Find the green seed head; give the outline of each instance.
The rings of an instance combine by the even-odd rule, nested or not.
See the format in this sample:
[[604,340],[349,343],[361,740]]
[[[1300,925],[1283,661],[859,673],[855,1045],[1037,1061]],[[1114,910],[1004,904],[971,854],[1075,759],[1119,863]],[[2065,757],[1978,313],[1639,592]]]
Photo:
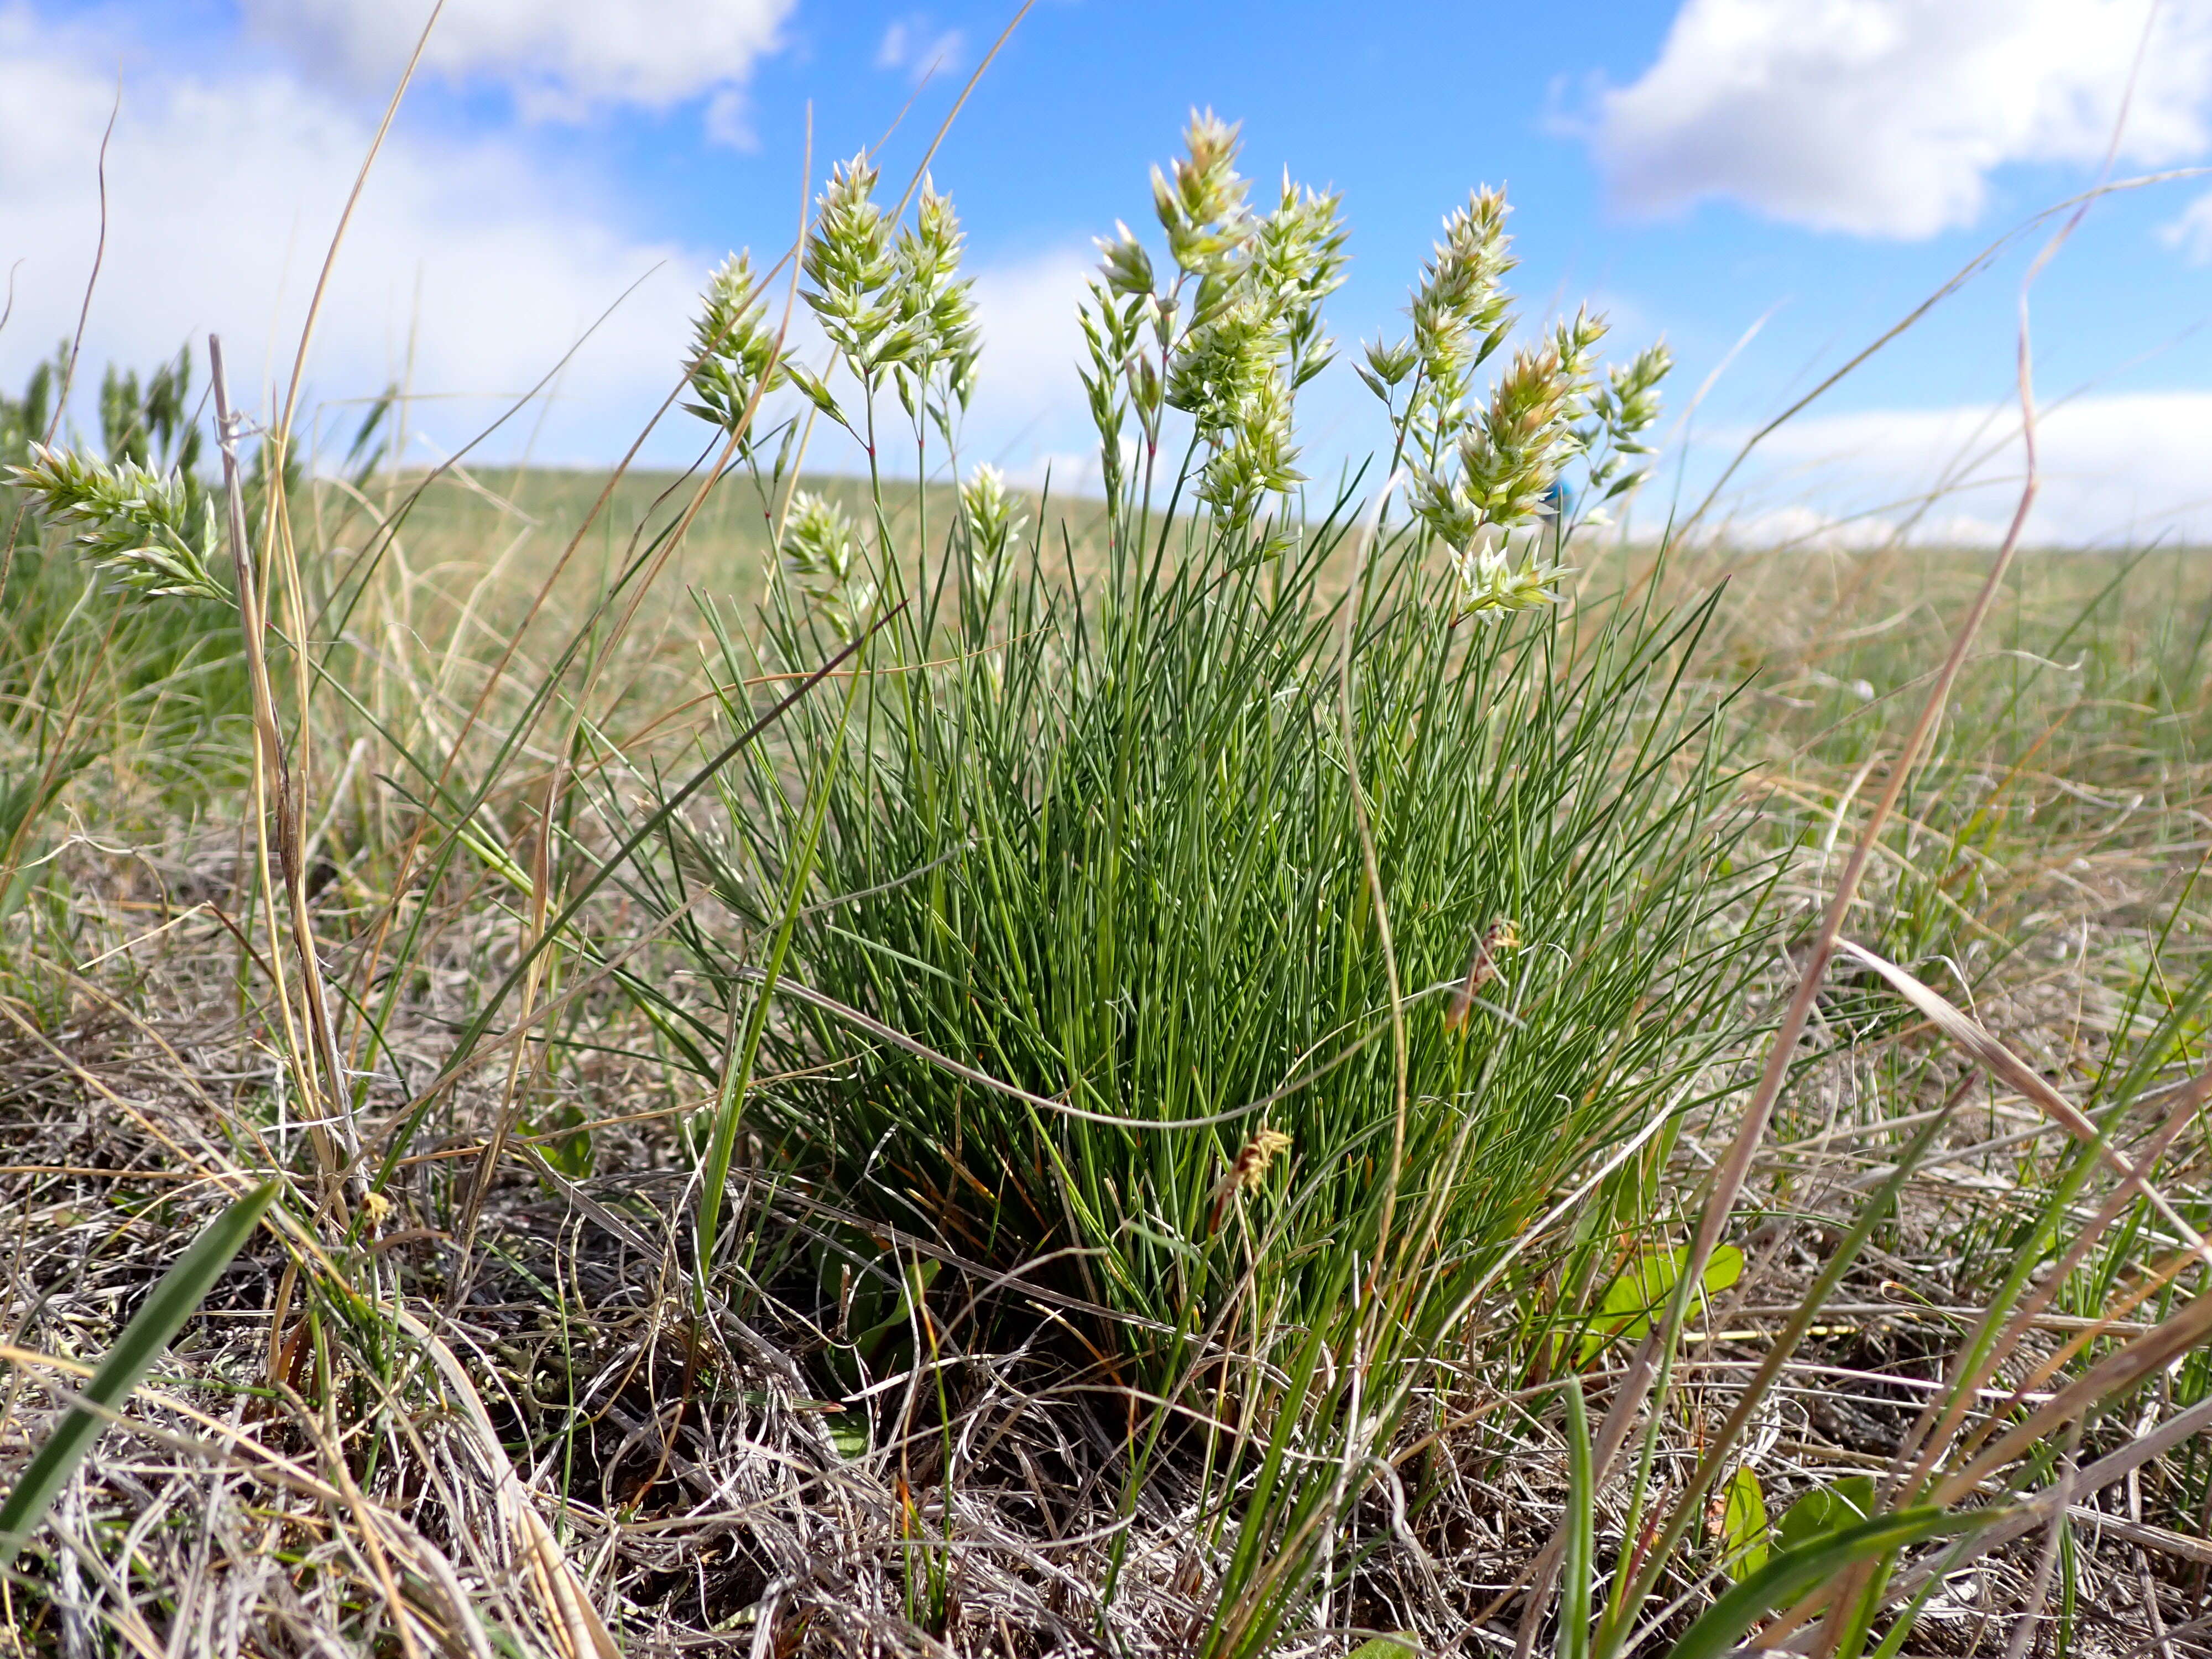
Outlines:
[[836,505],[807,490],[793,494],[783,537],[783,566],[797,580],[811,604],[841,632],[849,634],[858,617],[866,611],[873,597],[873,587],[860,570],[860,538],[851,519]]
[[759,398],[787,378],[776,360],[776,340],[766,325],[766,304],[753,277],[748,252],[734,252],[710,277],[695,327],[690,382],[696,400],[684,405],[691,412],[735,434]]
[[1187,273],[1200,276],[1226,276],[1242,256],[1251,233],[1251,216],[1246,205],[1249,185],[1232,166],[1239,146],[1239,127],[1220,121],[1210,110],[1202,113],[1194,111],[1186,130],[1187,157],[1172,162],[1172,179],[1155,167],[1152,175],[1156,209],[1177,265]]
[[1519,612],[1559,603],[1556,584],[1571,572],[1567,568],[1542,562],[1533,556],[1515,560],[1501,538],[1495,546],[1476,544],[1453,559],[1455,584],[1455,616],[1492,626]]
[[987,580],[998,566],[1012,540],[1025,527],[1027,520],[1018,499],[1007,490],[1003,475],[997,467],[983,463],[975,467],[960,490],[961,512],[969,534],[971,569],[980,580]]
[[58,525],[76,529],[74,539],[94,567],[112,576],[118,587],[153,598],[188,598],[228,601],[231,596],[210,569],[218,538],[212,500],[180,471],[160,475],[133,461],[102,462],[33,441],[27,445],[28,463],[9,469],[12,483],[28,495],[38,509]]
[[897,325],[877,358],[896,368],[900,394],[911,411],[918,391],[925,396],[939,386],[964,409],[972,392],[981,348],[981,330],[975,315],[971,282],[958,276],[964,237],[950,198],[938,193],[926,176],[914,226],[900,234],[896,248],[895,310]]
[[1109,289],[1119,295],[1149,295],[1153,292],[1154,275],[1149,254],[1124,222],[1117,221],[1115,237],[1094,239],[1101,252],[1101,270]]
[[803,296],[820,319],[825,333],[864,380],[872,380],[885,362],[902,356],[908,342],[899,337],[899,317],[893,291],[900,272],[882,210],[872,198],[878,174],[863,156],[837,166],[817,202],[817,222],[803,257],[802,269],[811,286]]

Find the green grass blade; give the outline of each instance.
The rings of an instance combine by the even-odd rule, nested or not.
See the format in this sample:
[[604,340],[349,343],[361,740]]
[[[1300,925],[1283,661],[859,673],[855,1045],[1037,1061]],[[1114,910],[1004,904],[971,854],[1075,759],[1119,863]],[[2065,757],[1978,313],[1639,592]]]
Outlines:
[[522,981],[532,963],[563,934],[594,893],[637,852],[689,799],[865,643],[887,617],[807,673],[796,685],[737,734],[678,789],[660,800],[639,827],[569,895],[564,907],[542,931],[485,1001],[452,1049],[453,1059],[426,1090],[391,1139],[373,1188],[380,1191],[398,1166],[422,1120],[441,1090],[472,1054],[508,995]]
[[[696,1288],[702,1313],[708,1307],[709,1281],[722,1205],[738,1127],[775,989],[797,927],[830,799],[830,776],[866,678],[857,666],[848,680],[841,708],[835,744],[821,751],[809,789],[808,809],[801,844],[789,867],[781,916],[767,958],[762,981],[749,1010],[741,1038],[732,1045],[717,1096],[714,1123],[704,1165],[696,1224]],[[832,664],[855,652],[892,617],[887,616],[861,634]]]
[[111,1413],[119,1411],[255,1229],[276,1194],[278,1184],[272,1180],[234,1202],[204,1230],[149,1294],[83,1390],[85,1404],[72,1407],[44,1447],[35,1455],[0,1509],[0,1563],[10,1562],[100,1435]]
[[1589,1653],[1595,1498],[1590,1432],[1587,1407],[1579,1376],[1570,1374],[1566,1384],[1569,1466],[1568,1511],[1566,1520],[1564,1601],[1557,1649],[1561,1659],[1587,1659]]
[[1972,1531],[2004,1516],[2002,1509],[1957,1514],[1924,1506],[1881,1516],[1826,1535],[1813,1543],[1780,1553],[1716,1601],[1669,1650],[1668,1659],[1719,1659],[1758,1619],[1814,1591],[1848,1567],[1930,1538]]

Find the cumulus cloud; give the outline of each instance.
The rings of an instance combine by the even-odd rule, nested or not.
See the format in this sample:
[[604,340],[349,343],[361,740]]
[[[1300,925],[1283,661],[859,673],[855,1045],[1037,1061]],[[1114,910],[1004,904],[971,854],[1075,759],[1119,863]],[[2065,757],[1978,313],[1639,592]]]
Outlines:
[[1774,550],[1866,551],[1899,544],[1928,547],[1976,547],[1994,545],[2003,535],[2004,525],[1968,514],[1902,517],[1881,512],[1829,513],[1801,502],[1741,514],[1711,526],[1711,534],[1731,545]]
[[[507,398],[538,383],[610,305],[616,308],[562,372],[533,453],[549,462],[603,463],[619,454],[676,383],[700,286],[723,251],[635,234],[593,203],[591,182],[550,176],[510,138],[413,140],[403,126],[387,139],[342,250],[309,362],[310,393],[326,403],[370,396],[404,374],[420,398],[410,424],[444,452],[465,443]],[[86,362],[149,365],[211,329],[224,334],[240,401],[262,404],[289,374],[311,289],[374,130],[375,112],[281,70],[213,76],[163,70],[129,77],[107,159],[107,246],[89,317]],[[0,3],[0,265],[15,266],[14,315],[0,335],[0,385],[13,386],[75,325],[100,225],[94,171],[115,94],[112,40]],[[963,454],[1036,472],[1048,454],[1085,448],[1076,317],[1089,255],[1069,247],[977,268],[977,303],[987,348]],[[705,429],[680,412],[665,421],[647,459],[686,459]],[[532,412],[484,452],[511,459],[538,421]],[[820,343],[802,307],[793,342],[818,363]]]
[[[1798,419],[1777,431],[1755,453],[1762,485],[1735,517],[1737,529],[1760,540],[1807,540],[1831,545],[1863,545],[1902,533],[1919,543],[1988,544],[2001,536],[2018,497],[2023,459],[2016,410],[2001,405],[1883,410]],[[2110,546],[2164,539],[2212,543],[2212,487],[2203,462],[2212,448],[2212,392],[2171,392],[2083,396],[2053,404],[2038,419],[2040,492],[2026,533],[2030,542]]]
[[2197,198],[2176,218],[2159,228],[2159,238],[2166,246],[2179,250],[2197,264],[2212,263],[2212,194]]
[[[663,110],[702,95],[715,99],[714,123],[720,131],[743,131],[731,99],[761,57],[775,50],[796,0],[447,0],[423,50],[422,69],[458,85],[504,88],[527,117],[571,119],[616,104]],[[315,73],[333,72],[354,82],[386,82],[406,64],[431,13],[429,0],[242,0],[248,25]]]
[[948,75],[961,67],[965,37],[958,28],[933,31],[927,17],[919,15],[894,21],[886,29],[878,46],[875,64],[881,70],[902,71],[916,82],[931,76]]
[[1095,446],[1077,367],[1084,347],[1077,313],[1095,262],[1087,251],[1065,247],[980,270],[975,293],[985,345],[966,447],[975,459],[989,459],[1028,476],[1057,457],[1054,477],[1065,477],[1069,453],[1088,454]]
[[[326,398],[371,393],[403,371],[411,334],[415,386],[429,394],[473,394],[485,402],[425,404],[417,423],[448,446],[463,441],[495,395],[522,391],[547,373],[594,318],[641,282],[568,368],[545,437],[554,450],[605,452],[618,425],[632,430],[673,383],[707,252],[631,236],[496,139],[416,145],[401,131],[386,142],[337,262],[310,368],[311,386]],[[222,76],[151,73],[127,79],[107,160],[107,241],[90,315],[86,360],[148,363],[211,328],[224,334],[241,399],[289,374],[308,295],[374,129],[371,118],[279,72]],[[14,9],[0,10],[0,262],[16,267],[15,315],[0,339],[0,376],[11,382],[74,325],[100,226],[94,168],[115,94],[111,44]]]
[[[2152,0],[1684,0],[1655,64],[1630,86],[1600,89],[1584,133],[1617,204],[1639,215],[1674,214],[1707,198],[1729,198],[1775,219],[1823,230],[1910,240],[1972,222],[1983,210],[1992,171],[2016,161],[2094,166],[2108,145]],[[2121,151],[2130,163],[2160,166],[2199,154],[2212,142],[2212,0],[2166,0],[2136,84]]]

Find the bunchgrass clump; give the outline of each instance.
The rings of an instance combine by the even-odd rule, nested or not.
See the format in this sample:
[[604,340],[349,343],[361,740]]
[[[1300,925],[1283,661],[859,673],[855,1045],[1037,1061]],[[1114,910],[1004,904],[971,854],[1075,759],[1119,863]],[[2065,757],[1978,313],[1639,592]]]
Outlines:
[[[0,1291],[10,1370],[0,1412],[0,1612],[25,1651],[330,1649],[608,1656],[643,1644],[774,1651],[1261,1656],[1488,1650],[1711,1659],[1744,1642],[1868,1659],[1929,1650],[2185,1647],[2201,1621],[2172,1565],[2201,1557],[2212,1304],[2205,1296],[2203,659],[2212,624],[2200,559],[2020,561],[1994,613],[2006,558],[1766,558],[1592,534],[1641,482],[1669,359],[1654,345],[1604,368],[1601,319],[1515,323],[1503,196],[1474,194],[1413,288],[1407,337],[1364,350],[1382,462],[1325,497],[1301,477],[1297,398],[1334,351],[1322,321],[1346,246],[1336,198],[1286,184],[1255,201],[1230,125],[1201,115],[1153,186],[1158,236],[1109,238],[1085,319],[1103,500],[1048,503],[958,456],[978,343],[957,219],[920,170],[895,206],[871,155],[837,168],[792,259],[835,360],[793,363],[771,280],[739,255],[712,276],[674,395],[714,428],[708,473],[628,481],[380,470],[381,400],[336,477],[317,477],[306,435],[229,410],[212,341],[223,535],[207,525],[187,360],[101,382],[96,446],[58,412],[68,351],[0,408],[10,529],[0,587],[0,1214],[15,1243]],[[266,1225],[218,1225],[232,1267],[154,1279],[228,1197],[259,1191]],[[793,476],[833,425],[866,446],[866,478]],[[147,1356],[206,1291],[151,1389],[126,1390]],[[1756,1092],[1735,1085],[1786,1000]]]
[[[1310,1326],[1312,1250],[1376,1229],[1395,1107],[1390,998],[1335,714],[1343,533],[1326,527],[1274,566],[1253,565],[1238,541],[1199,536],[1154,580],[1132,559],[1079,592],[1057,583],[1036,543],[1017,550],[957,616],[916,605],[878,636],[859,713],[841,737],[827,703],[794,715],[791,767],[765,757],[725,787],[729,842],[690,842],[682,867],[756,927],[770,927],[806,801],[793,780],[823,777],[830,815],[793,951],[796,981],[1023,1094],[945,1070],[813,1005],[793,1004],[769,1026],[772,1069],[810,1074],[754,1097],[749,1124],[841,1201],[993,1270],[1031,1264],[1049,1286],[1125,1317],[1091,1333],[1153,1390],[1169,1386],[1178,1330],[1227,1338]],[[1602,610],[1522,631],[1455,628],[1451,575],[1425,568],[1413,537],[1385,549],[1364,596],[1352,667],[1358,726],[1409,1028],[1407,1149],[1418,1173],[1463,1136],[1474,1150],[1437,1218],[1438,1252],[1472,1275],[1490,1264],[1592,1152],[1710,1091],[1704,1069],[1735,1037],[1746,939],[1758,933],[1741,871],[1727,878],[1731,792],[1712,705],[1668,693],[1698,622]],[[738,1002],[752,996],[739,939],[702,926],[684,930],[702,968]],[[1501,917],[1517,923],[1517,943],[1456,1022],[1451,1001]],[[780,627],[774,644],[796,658],[811,636]],[[729,673],[754,672],[733,644]]]
[[[1151,259],[1126,228],[1106,248],[1090,325],[1104,455],[1119,453],[1117,398],[1135,409],[1150,453],[1164,406],[1191,416],[1185,471],[1153,484],[1207,510],[1179,515],[1131,477],[1101,556],[1074,570],[1019,524],[1001,479],[979,469],[942,544],[915,561],[804,491],[791,498],[777,584],[757,633],[720,635],[731,718],[750,720],[748,693],[869,628],[852,700],[817,697],[720,782],[722,829],[683,838],[656,890],[671,911],[706,886],[741,925],[674,924],[719,1006],[659,995],[659,1014],[704,1069],[722,1065],[725,1031],[762,1025],[760,1070],[784,1077],[742,1100],[747,1129],[827,1197],[946,1258],[1062,1297],[1108,1378],[1146,1400],[1176,1399],[1231,1352],[1262,1364],[1329,1319],[1343,1288],[1319,1262],[1398,1250],[1418,1227],[1423,1298],[1482,1280],[1594,1154],[1723,1090],[1762,921],[1716,700],[1676,685],[1703,622],[1620,593],[1554,612],[1560,570],[1531,544],[1560,475],[1593,441],[1586,414],[1630,408],[1622,442],[1649,424],[1655,368],[1608,403],[1593,367],[1601,325],[1580,317],[1519,361],[1486,403],[1458,380],[1419,392],[1422,510],[1401,526],[1288,507],[1291,396],[1328,355],[1317,310],[1344,257],[1334,200],[1289,187],[1266,216],[1247,209],[1231,128],[1196,118],[1189,156],[1156,187],[1176,283],[1155,292]],[[906,306],[859,167],[839,171],[808,263],[866,405],[840,417],[875,433],[874,390]],[[845,1347],[853,1261],[824,1261],[819,1318]],[[789,927],[783,981],[766,992],[756,945]],[[1158,360],[1114,357],[1142,325]],[[898,1249],[859,1267],[899,1285]],[[1472,309],[1502,327],[1502,291]]]

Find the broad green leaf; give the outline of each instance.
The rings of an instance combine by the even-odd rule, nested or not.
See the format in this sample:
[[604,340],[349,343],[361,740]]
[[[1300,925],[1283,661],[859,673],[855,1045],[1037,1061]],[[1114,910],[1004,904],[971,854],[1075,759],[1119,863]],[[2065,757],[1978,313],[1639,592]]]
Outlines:
[[[111,1414],[120,1410],[249,1237],[277,1194],[278,1183],[271,1181],[235,1201],[208,1225],[149,1294],[82,1391],[83,1400]],[[109,1421],[102,1413],[81,1405],[70,1408],[45,1446],[34,1455],[0,1510],[0,1566],[10,1563]]]
[[857,1460],[866,1455],[870,1449],[870,1435],[866,1411],[844,1412],[828,1418],[826,1425],[830,1441],[840,1455],[848,1460]]
[[1717,1600],[1668,1650],[1668,1659],[1716,1659],[1733,1647],[1755,1620],[1798,1601],[1847,1568],[1934,1537],[1975,1531],[2010,1512],[2002,1508],[1957,1515],[1929,1506],[1893,1512],[1828,1534],[1796,1549],[1785,1549]]
[[1761,1482],[1754,1470],[1747,1464],[1737,1468],[1724,1486],[1721,1521],[1727,1571],[1738,1580],[1749,1577],[1765,1566],[1769,1559],[1767,1517]]
[[539,1137],[538,1152],[556,1170],[573,1180],[585,1180],[592,1174],[595,1159],[594,1139],[586,1112],[574,1102],[564,1102],[529,1121],[530,1133]]
[[1801,1495],[1784,1512],[1774,1530],[1778,1545],[1784,1551],[1801,1547],[1871,1517],[1874,1508],[1874,1480],[1870,1475],[1847,1476]]
[[[1687,1248],[1671,1251],[1649,1251],[1634,1257],[1607,1289],[1591,1327],[1583,1338],[1580,1352],[1584,1364],[1617,1336],[1639,1340],[1651,1328],[1653,1319],[1665,1309],[1674,1291],[1688,1255]],[[1741,1249],[1731,1244],[1717,1247],[1700,1277],[1701,1293],[1709,1297],[1731,1287],[1741,1276],[1743,1260]]]
[[1411,1637],[1401,1635],[1383,1635],[1371,1638],[1352,1650],[1348,1659],[1419,1659],[1419,1649]]

